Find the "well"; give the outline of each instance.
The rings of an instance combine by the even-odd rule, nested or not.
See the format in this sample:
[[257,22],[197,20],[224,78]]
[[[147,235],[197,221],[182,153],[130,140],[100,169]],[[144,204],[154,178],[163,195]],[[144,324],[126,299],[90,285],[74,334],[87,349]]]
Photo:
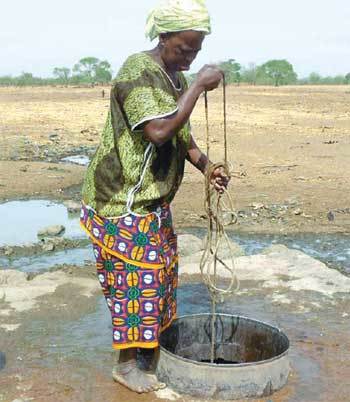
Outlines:
[[286,335],[277,328],[262,322],[244,317],[226,314],[217,314],[215,319],[216,337],[215,363],[210,363],[211,337],[211,314],[198,314],[184,316],[176,319],[170,327],[162,333],[160,340],[161,348],[157,371],[158,378],[180,393],[203,398],[222,399],[227,400],[254,397],[268,396],[285,385],[287,381],[290,369],[288,357],[289,341]]

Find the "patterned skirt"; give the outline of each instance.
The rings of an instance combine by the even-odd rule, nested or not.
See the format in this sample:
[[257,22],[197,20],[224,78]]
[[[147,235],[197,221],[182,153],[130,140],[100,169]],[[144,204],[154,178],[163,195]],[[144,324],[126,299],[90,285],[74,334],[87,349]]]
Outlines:
[[108,307],[111,313],[113,332],[113,349],[123,349],[135,347],[146,348],[157,348],[160,333],[171,324],[176,315],[176,294],[178,278],[178,266],[177,241],[173,229],[170,209],[168,205],[163,206],[156,213],[152,213],[145,216],[131,215],[115,219],[108,219],[98,216],[96,212],[83,204],[81,215],[81,225],[91,238],[96,259],[97,273]]

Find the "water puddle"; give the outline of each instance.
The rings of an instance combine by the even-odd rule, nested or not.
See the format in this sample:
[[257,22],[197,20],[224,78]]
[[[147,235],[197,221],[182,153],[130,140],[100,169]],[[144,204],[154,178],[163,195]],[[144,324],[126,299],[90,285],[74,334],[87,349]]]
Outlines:
[[0,257],[0,267],[4,267],[7,269],[17,269],[24,272],[44,272],[55,266],[70,265],[83,266],[87,263],[94,263],[95,259],[91,245],[83,248],[69,249],[51,253],[52,254],[37,255],[12,259],[13,258]]
[[0,204],[0,212],[2,229],[0,232],[0,246],[9,245],[21,245],[38,241],[37,233],[39,229],[52,225],[64,225],[66,229],[62,236],[70,238],[81,238],[85,237],[79,225],[79,219],[78,215],[69,215],[67,209],[64,205],[45,200],[29,200],[27,201],[13,201]]
[[[77,321],[66,323],[56,329],[55,335],[50,336],[48,344],[43,347],[44,357],[40,364],[53,368],[57,362],[63,360],[84,366],[92,365],[109,377],[113,362],[111,354],[112,331],[110,315],[104,299],[100,297],[97,303],[95,312],[86,315]],[[284,311],[283,314],[276,314],[272,307],[267,306],[263,296],[243,296],[232,298],[219,307],[220,312],[245,316],[264,321],[273,325],[283,328],[292,339],[299,335],[298,328],[305,330],[305,316],[297,315],[293,312]],[[293,346],[290,353],[293,366],[299,378],[303,379],[299,385],[300,393],[306,398],[302,400],[318,400],[321,391],[320,378],[320,370],[317,363]],[[202,284],[184,284],[178,288],[178,315],[205,313],[210,312],[210,303],[206,287]],[[43,326],[38,324],[38,322],[32,322],[33,327],[30,331],[33,345],[40,338],[38,330]],[[307,335],[312,336],[318,333],[317,329],[309,327]],[[317,388],[313,386],[319,384]]]
[[[349,236],[333,234],[322,234],[318,235],[310,234],[303,234],[283,236],[277,235],[237,234],[231,231],[230,238],[241,246],[247,255],[257,254],[273,244],[283,244],[289,248],[299,250],[312,257],[317,259],[347,275],[350,275],[350,249]],[[0,244],[23,244],[27,242],[38,240],[36,234],[39,228],[52,224],[62,224],[66,226],[65,237],[86,238],[85,234],[80,230],[77,216],[72,217],[63,205],[52,203],[48,201],[27,201],[2,204],[0,208],[8,205],[8,211],[3,215],[7,222],[12,221],[13,230],[0,232]],[[16,258],[6,257],[0,257],[0,266],[30,272],[45,271],[56,265],[69,265],[83,266],[86,261],[94,263],[94,257],[91,251],[91,246],[60,251],[47,254]],[[203,238],[206,232],[203,228],[186,228],[186,233],[190,233]],[[22,217],[14,212],[21,209],[25,210]],[[20,226],[20,231],[16,230]]]
[[89,164],[90,160],[88,156],[84,155],[73,155],[61,159],[61,162],[68,163],[77,164],[82,166],[86,166]]

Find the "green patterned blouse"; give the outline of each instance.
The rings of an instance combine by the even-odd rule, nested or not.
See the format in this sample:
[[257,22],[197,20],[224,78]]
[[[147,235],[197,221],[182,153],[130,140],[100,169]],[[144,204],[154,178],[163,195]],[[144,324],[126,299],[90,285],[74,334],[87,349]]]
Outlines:
[[[176,88],[164,70],[146,53],[139,53],[129,57],[119,71],[111,91],[111,99],[110,108],[103,131],[100,144],[87,170],[83,188],[83,201],[94,209],[102,216],[107,217],[120,216],[127,212],[126,205],[129,192],[140,180],[145,152],[149,142],[143,137],[142,124],[153,119],[167,116],[177,112],[177,100],[187,88],[186,80],[182,73],[179,74],[181,88]],[[141,188],[135,195],[132,211],[140,214],[144,214],[154,210],[158,206],[165,202],[170,203],[173,199],[183,178],[185,160],[190,142],[190,126],[188,122],[174,137],[162,146],[158,147],[153,146],[151,159],[146,169]]]

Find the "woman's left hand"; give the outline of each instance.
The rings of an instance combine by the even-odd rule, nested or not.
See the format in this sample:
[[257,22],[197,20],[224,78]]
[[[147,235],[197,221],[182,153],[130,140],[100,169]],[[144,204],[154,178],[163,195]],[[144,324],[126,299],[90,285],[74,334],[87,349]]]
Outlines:
[[230,180],[230,178],[226,173],[224,168],[222,167],[217,167],[213,172],[211,176],[211,183],[219,194],[223,194],[223,193],[227,187]]

